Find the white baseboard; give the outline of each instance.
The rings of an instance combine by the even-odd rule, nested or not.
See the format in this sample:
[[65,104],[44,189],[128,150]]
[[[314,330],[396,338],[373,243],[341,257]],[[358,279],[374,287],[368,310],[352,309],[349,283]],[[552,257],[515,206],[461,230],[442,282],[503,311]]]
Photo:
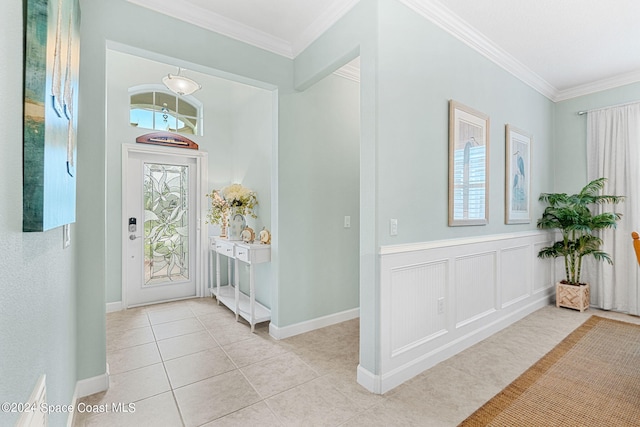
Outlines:
[[380,375],[373,374],[359,364],[357,368],[357,382],[369,391],[375,394],[382,394],[381,389]]
[[357,318],[359,317],[359,308],[356,308],[348,310],[291,325],[279,328],[272,323],[269,326],[269,333],[273,338],[278,340],[283,339],[332,325]]
[[118,301],[118,302],[107,303],[106,306],[106,313],[109,313],[123,310],[123,306],[122,301]]
[[109,366],[107,363],[105,373],[94,377],[81,380],[76,383],[76,388],[74,394],[74,399],[78,399],[84,397],[97,393],[108,390],[109,386]]
[[374,374],[359,365],[357,372],[357,382],[372,393],[383,394],[441,362],[451,357],[507,327],[530,314],[550,304],[550,295],[544,297],[512,313],[497,320],[483,328],[478,329],[448,344],[407,363],[383,375]]
[[72,397],[71,406],[74,410],[69,413],[67,420],[67,427],[73,427],[75,419],[75,415],[77,411],[75,409],[77,409],[78,394],[78,390],[77,383],[76,385],[73,396]]

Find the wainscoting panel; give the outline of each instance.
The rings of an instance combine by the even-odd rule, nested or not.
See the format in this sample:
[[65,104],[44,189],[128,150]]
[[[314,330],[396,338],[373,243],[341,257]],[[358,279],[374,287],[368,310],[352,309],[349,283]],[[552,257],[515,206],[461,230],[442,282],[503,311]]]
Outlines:
[[532,279],[530,270],[532,263],[530,262],[532,250],[530,246],[521,246],[504,249],[502,250],[501,265],[501,308],[505,308],[529,296],[532,291]]
[[380,247],[380,372],[367,372],[359,366],[358,379],[366,387],[374,384],[373,392],[384,393],[425,370],[506,327],[536,310],[552,302],[554,262],[537,258],[538,250],[552,240],[550,233],[539,231],[392,246]]
[[[396,356],[443,334],[447,333],[444,307],[448,270],[448,261],[438,261],[436,262],[409,266],[392,270],[391,277],[391,326],[392,354]],[[441,305],[440,310],[437,304]]]
[[[535,256],[533,276],[534,281],[533,285],[534,287],[533,292],[535,293],[544,292],[554,285],[556,280],[555,277],[559,277],[555,274],[555,264],[553,259],[542,259],[537,257],[537,255],[541,249],[552,245],[553,241],[549,240],[544,242],[536,243],[534,246],[534,256]],[[563,264],[559,260],[557,264]]]
[[455,258],[455,273],[454,288],[456,292],[455,300],[456,304],[456,328],[462,327],[492,313],[496,310],[497,290],[496,281],[497,251],[485,252]]

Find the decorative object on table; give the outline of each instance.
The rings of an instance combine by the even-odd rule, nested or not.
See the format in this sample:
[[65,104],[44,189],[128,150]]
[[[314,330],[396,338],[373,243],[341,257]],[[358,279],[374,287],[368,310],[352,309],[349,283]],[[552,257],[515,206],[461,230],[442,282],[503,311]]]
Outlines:
[[241,235],[243,242],[248,243],[253,243],[255,239],[255,234],[254,230],[250,227],[249,226],[245,226],[244,230],[242,231]]
[[527,133],[508,124],[506,126],[506,152],[505,215],[505,224],[530,223],[530,192],[531,174],[530,161],[532,136]]
[[136,143],[148,144],[166,146],[198,150],[199,148],[198,144],[189,139],[177,134],[169,132],[154,132],[139,136],[136,139]]
[[213,191],[205,196],[211,199],[211,204],[206,219],[206,223],[220,225],[221,228],[220,237],[226,238],[227,234],[229,207],[227,203],[220,194],[219,190],[211,190]]
[[259,234],[259,239],[261,244],[265,244],[267,245],[271,244],[271,236],[270,232],[265,228],[267,227],[263,227]]
[[599,195],[605,184],[607,178],[599,178],[587,184],[578,194],[570,195],[563,193],[542,193],[538,199],[549,204],[542,216],[537,222],[537,227],[541,229],[556,230],[562,234],[562,239],[550,246],[541,249],[537,256],[541,258],[554,258],[563,257],[566,276],[565,280],[556,284],[556,305],[576,309],[582,311],[587,308],[589,295],[589,284],[580,282],[583,257],[592,256],[597,260],[614,264],[609,255],[600,249],[603,240],[595,234],[599,230],[616,227],[616,223],[621,217],[621,213],[607,212],[595,215],[590,211],[590,205],[611,203],[616,204],[624,200],[624,196],[604,195]]
[[44,231],[76,222],[76,142],[78,119],[77,111],[79,71],[80,9],[78,0],[25,0],[24,38],[25,42],[24,54],[23,155],[23,232]]
[[489,196],[489,116],[452,100],[449,109],[449,211],[448,222],[449,226],[484,225],[488,224]]
[[245,216],[249,215],[253,218],[258,218],[255,213],[255,209],[258,204],[256,193],[239,184],[232,184],[220,190],[213,190],[208,196],[212,202],[207,217],[207,223],[218,224],[225,228],[228,226],[228,232],[226,237],[230,240],[242,240],[242,233],[246,226],[246,221]]

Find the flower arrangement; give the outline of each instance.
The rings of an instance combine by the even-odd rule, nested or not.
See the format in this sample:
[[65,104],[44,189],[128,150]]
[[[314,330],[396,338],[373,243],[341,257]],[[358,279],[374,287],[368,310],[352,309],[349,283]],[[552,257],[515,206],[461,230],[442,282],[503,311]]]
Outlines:
[[256,193],[239,184],[232,184],[220,190],[214,190],[206,196],[211,199],[211,205],[207,217],[207,223],[218,224],[225,226],[230,212],[232,210],[243,215],[249,215],[253,218],[258,218],[254,211],[258,203]]

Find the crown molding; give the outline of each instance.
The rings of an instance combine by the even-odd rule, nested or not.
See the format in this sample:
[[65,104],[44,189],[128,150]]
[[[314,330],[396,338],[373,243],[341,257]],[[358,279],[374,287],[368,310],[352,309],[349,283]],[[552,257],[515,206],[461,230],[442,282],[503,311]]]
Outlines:
[[[640,72],[636,71],[586,84],[562,90],[556,88],[436,0],[397,0],[421,16],[427,19],[448,33],[455,37],[552,101],[557,102],[633,83],[640,82]],[[292,43],[234,20],[196,6],[186,8],[178,7],[172,0],[126,0],[131,3],[172,17],[288,58],[293,59],[310,45],[357,4],[360,0],[337,0],[324,12]],[[336,71],[337,75],[356,81],[360,79],[358,70],[347,69]]]
[[254,28],[234,20],[196,6],[192,6],[188,8],[180,7],[171,1],[145,0],[127,0],[128,2],[175,18],[200,27],[271,52],[288,58],[293,59],[294,57],[290,43],[286,41]]
[[397,0],[432,22],[507,71],[543,95],[553,100],[558,90],[516,59],[466,22],[437,1],[429,0]]
[[562,101],[602,91],[619,87],[626,85],[640,82],[640,71],[634,71],[628,73],[586,84],[581,85],[564,90],[559,91],[554,100],[555,102]]
[[291,45],[293,56],[296,57],[330,28],[334,24],[351,10],[360,0],[335,0],[313,23],[302,32],[297,40],[292,41]]
[[341,77],[360,83],[360,68],[352,65],[346,65],[332,73]]

